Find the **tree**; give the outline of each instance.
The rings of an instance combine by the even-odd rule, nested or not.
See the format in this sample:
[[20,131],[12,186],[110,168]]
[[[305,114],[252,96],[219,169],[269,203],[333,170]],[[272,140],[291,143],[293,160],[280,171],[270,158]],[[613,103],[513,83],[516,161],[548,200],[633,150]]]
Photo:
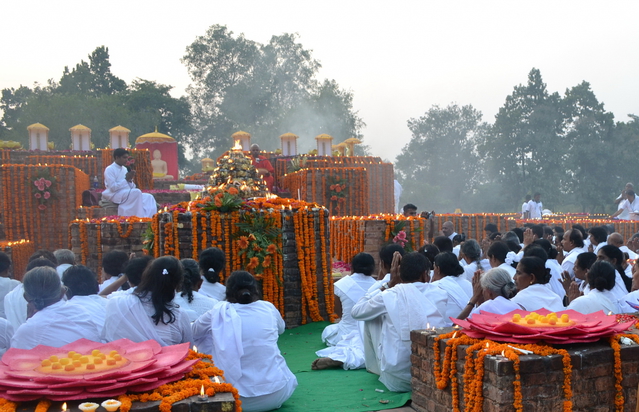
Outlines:
[[235,131],[242,130],[250,132],[263,149],[274,149],[279,146],[278,137],[283,133],[292,132],[309,139],[329,129],[345,135],[334,135],[337,140],[358,136],[363,123],[352,109],[352,94],[343,90],[333,81],[317,82],[316,75],[321,63],[312,58],[311,51],[304,49],[293,33],[272,37],[268,44],[262,45],[246,39],[243,35],[236,36],[224,26],[214,25],[187,48],[187,53],[182,59],[193,81],[188,90],[193,109],[194,123],[197,131],[188,142],[195,152],[212,152],[215,157],[230,147],[230,137]]
[[582,211],[594,212],[599,208],[601,212],[605,212],[606,206],[611,205],[616,193],[623,184],[618,181],[622,171],[622,165],[619,161],[621,146],[615,138],[614,129],[614,116],[610,112],[605,112],[603,104],[599,103],[596,97],[590,88],[590,83],[584,82],[566,91],[562,104],[564,112],[564,118],[563,131],[567,145],[565,166],[566,170],[566,193],[572,194],[576,203],[582,206]]
[[527,84],[516,86],[512,94],[507,97],[504,105],[499,111],[490,132],[480,146],[479,151],[486,160],[489,175],[504,188],[502,195],[505,202],[514,209],[526,193],[541,192],[546,206],[558,203],[564,186],[562,178],[564,174],[565,146],[560,137],[562,122],[560,106],[560,97],[557,93],[549,94],[538,70],[533,68],[529,74]]
[[57,91],[58,93],[79,94],[97,97],[103,95],[112,95],[126,90],[126,83],[111,73],[108,48],[104,46],[99,46],[89,56],[89,63],[82,61],[71,71],[66,66]]
[[465,199],[480,181],[481,168],[479,158],[475,149],[477,142],[483,140],[488,126],[481,121],[483,115],[470,105],[460,106],[452,104],[445,108],[434,106],[418,119],[410,119],[407,124],[412,133],[412,138],[397,157],[395,167],[399,175],[399,180],[403,187],[402,202],[409,202],[417,204],[425,210],[433,209],[440,212],[452,212],[457,208],[465,208],[469,206]]

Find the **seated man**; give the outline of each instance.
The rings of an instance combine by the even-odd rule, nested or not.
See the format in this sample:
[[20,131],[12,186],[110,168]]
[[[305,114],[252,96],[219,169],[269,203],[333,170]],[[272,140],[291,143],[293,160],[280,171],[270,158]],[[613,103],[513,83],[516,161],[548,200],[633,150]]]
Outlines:
[[252,158],[252,164],[257,170],[264,180],[270,192],[273,190],[274,180],[274,171],[273,167],[270,162],[266,157],[260,155],[260,148],[258,144],[253,144],[250,149],[251,154]]
[[104,180],[106,189],[102,194],[103,198],[114,203],[118,204],[118,215],[123,216],[152,217],[157,211],[157,204],[152,194],[142,193],[133,182],[135,175],[135,170],[127,170],[126,166],[130,158],[129,153],[126,149],[118,148],[113,151],[114,162],[104,170]]
[[407,254],[403,257],[397,251],[394,255],[391,271],[391,281],[382,285],[380,289],[365,294],[352,309],[352,317],[357,320],[366,321],[382,318],[382,333],[379,342],[373,342],[379,349],[378,359],[380,374],[379,380],[391,391],[404,392],[411,390],[410,356],[411,352],[410,330],[425,329],[427,325],[441,327],[445,325],[443,313],[446,303],[435,303],[424,294],[423,286],[427,280],[427,260],[422,254],[415,252]]
[[76,305],[85,310],[91,315],[91,320],[101,332],[105,322],[107,299],[97,294],[99,289],[97,276],[92,270],[85,266],[81,265],[77,265],[66,270],[62,279],[63,283],[67,288],[67,293],[68,305]]

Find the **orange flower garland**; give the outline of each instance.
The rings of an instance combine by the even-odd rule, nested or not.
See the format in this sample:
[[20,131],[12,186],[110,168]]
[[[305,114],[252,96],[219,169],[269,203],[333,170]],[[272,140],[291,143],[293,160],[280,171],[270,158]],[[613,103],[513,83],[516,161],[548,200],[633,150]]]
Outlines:
[[49,408],[51,405],[51,401],[47,399],[41,399],[38,403],[35,409],[35,412],[47,412]]
[[614,354],[614,365],[615,387],[616,391],[615,398],[615,410],[618,412],[622,412],[624,409],[625,400],[623,394],[623,388],[621,384],[623,377],[621,363],[620,344],[619,342],[621,338],[627,338],[632,340],[639,345],[639,336],[632,334],[620,334],[609,338],[609,342]]
[[198,235],[197,237],[198,231],[198,216],[197,214],[192,212],[191,215],[192,235],[191,233],[192,249],[192,253],[191,258],[197,260],[198,258]]
[[9,401],[3,398],[0,398],[0,412],[15,412],[17,408],[18,404],[19,403],[15,402]]
[[[515,378],[513,383],[515,411],[521,412],[523,408],[519,367],[519,357],[521,353],[512,348],[509,344],[503,344],[488,340],[470,338],[460,331],[455,331],[435,337],[433,351],[435,359],[434,366],[434,374],[438,389],[445,389],[450,381],[452,397],[452,407],[454,411],[459,411],[458,387],[456,366],[457,346],[462,345],[470,345],[466,350],[466,362],[464,376],[465,389],[464,398],[467,411],[483,411],[483,394],[484,358],[488,355],[501,355],[512,361],[515,373]],[[564,383],[562,388],[564,392],[564,412],[572,411],[572,365],[569,353],[563,349],[557,349],[548,345],[538,344],[518,344],[517,347],[541,356],[562,355],[564,378]],[[439,341],[447,338],[443,366],[440,359]],[[475,352],[476,358],[472,359]]]

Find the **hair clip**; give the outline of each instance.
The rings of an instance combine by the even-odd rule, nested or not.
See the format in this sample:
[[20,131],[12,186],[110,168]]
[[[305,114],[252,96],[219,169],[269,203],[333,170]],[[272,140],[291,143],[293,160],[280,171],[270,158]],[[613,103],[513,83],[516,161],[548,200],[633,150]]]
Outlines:
[[163,269],[162,274],[164,275],[168,275],[168,270],[167,269]]

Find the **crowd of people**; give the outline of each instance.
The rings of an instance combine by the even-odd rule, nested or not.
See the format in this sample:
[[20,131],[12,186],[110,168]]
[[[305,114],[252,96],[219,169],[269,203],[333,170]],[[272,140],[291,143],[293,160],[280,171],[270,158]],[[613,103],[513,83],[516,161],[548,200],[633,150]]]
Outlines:
[[607,314],[636,312],[639,307],[639,262],[634,264],[639,246],[639,233],[624,242],[624,238],[609,225],[587,229],[577,223],[567,229],[532,223],[505,233],[499,233],[495,224],[488,224],[484,229],[485,237],[479,241],[456,234],[452,222],[444,222],[440,233],[431,244],[425,244],[418,251],[406,253],[402,246],[395,244],[385,245],[379,252],[380,263],[376,279],[371,256],[364,253],[357,254],[352,261],[353,274],[335,282],[335,301],[341,303],[342,321],[327,327],[322,337],[329,348],[318,351],[312,369],[339,367],[346,369],[366,368],[370,372],[379,375],[379,380],[391,391],[411,391],[410,358],[411,353],[410,330],[451,326],[454,319],[464,319],[482,311],[503,314],[519,309],[529,311],[544,309],[554,312],[570,309],[586,314],[601,311]]
[[298,381],[288,367],[277,346],[278,336],[284,332],[285,324],[278,310],[269,302],[260,300],[257,282],[249,272],[235,271],[226,278],[225,285],[220,284],[220,275],[225,272],[226,260],[224,252],[216,247],[202,250],[199,261],[165,256],[159,258],[130,256],[121,251],[110,251],[104,255],[102,263],[102,284],[98,283],[98,275],[86,266],[75,264],[71,250],[62,249],[54,252],[40,250],[31,256],[22,282],[9,278],[11,259],[0,251],[0,305],[5,315],[0,317],[0,355],[10,348],[31,349],[39,345],[59,347],[82,338],[99,342],[108,342],[124,338],[137,342],[153,340],[164,346],[189,342],[201,352],[212,355],[216,366],[225,371],[225,379],[238,389],[244,411],[268,411],[279,408],[292,394]]

